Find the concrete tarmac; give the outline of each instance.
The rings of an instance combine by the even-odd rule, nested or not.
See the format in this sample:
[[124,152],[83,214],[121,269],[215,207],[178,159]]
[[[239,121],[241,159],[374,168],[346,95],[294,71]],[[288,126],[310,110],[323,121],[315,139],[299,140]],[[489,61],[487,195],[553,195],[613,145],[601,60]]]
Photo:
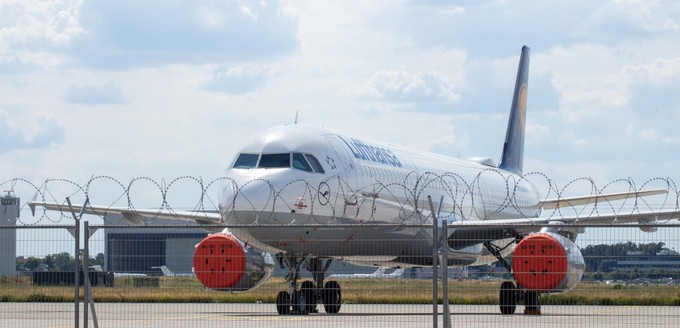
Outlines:
[[[99,303],[95,305],[99,327],[197,327],[201,328],[216,327],[237,327],[241,328],[258,327],[304,327],[325,328],[348,327],[412,328],[433,326],[432,305],[366,305],[344,304],[339,314],[330,315],[323,312],[323,306],[319,305],[320,313],[303,316],[278,316],[274,304],[239,304],[117,303]],[[479,328],[501,327],[680,327],[680,307],[600,306],[543,306],[543,314],[538,316],[522,315],[523,306],[517,306],[518,314],[508,316],[500,314],[497,306],[477,305],[451,305],[451,327]],[[74,305],[70,303],[0,303],[0,327],[75,327]],[[442,307],[439,306],[438,327],[442,327]],[[91,319],[88,327],[95,327]],[[82,320],[79,327],[84,327]]]

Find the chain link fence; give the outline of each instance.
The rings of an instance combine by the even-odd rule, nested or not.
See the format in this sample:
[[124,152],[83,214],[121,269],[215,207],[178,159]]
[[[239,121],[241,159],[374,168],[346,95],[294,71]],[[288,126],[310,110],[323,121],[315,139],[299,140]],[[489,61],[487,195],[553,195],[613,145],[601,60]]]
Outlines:
[[[562,188],[538,172],[525,175],[547,198],[566,199],[565,195],[584,194],[599,200],[595,204],[559,204],[543,212],[542,218],[588,217],[609,218],[596,224],[578,220],[556,226],[543,221],[517,226],[485,222],[472,226],[459,225],[469,216],[481,218],[514,209],[520,215],[525,207],[517,192],[518,181],[507,181],[505,192],[482,191],[480,181],[498,173],[485,171],[474,181],[463,181],[454,174],[390,176],[391,172],[373,172],[377,177],[389,182],[349,191],[356,198],[340,199],[326,196],[342,194],[336,189],[348,187],[336,177],[315,186],[299,180],[276,189],[265,181],[255,181],[271,198],[263,208],[249,208],[255,216],[273,218],[267,226],[245,220],[236,205],[254,206],[244,188],[223,177],[206,182],[196,177],[183,177],[167,182],[141,177],[124,184],[108,176],[94,177],[84,184],[53,178],[39,186],[19,178],[0,184],[23,195],[35,194],[34,200],[64,204],[66,197],[82,204],[93,197],[93,203],[134,210],[150,202],[159,214],[183,211],[214,213],[221,209],[223,222],[184,222],[153,215],[142,218],[122,215],[86,216],[84,220],[64,206],[61,211],[38,211],[32,216],[25,202],[9,194],[4,197],[0,230],[0,317],[1,326],[26,327],[100,326],[105,327],[219,327],[227,325],[250,327],[373,327],[442,327],[447,326],[486,327],[490,325],[593,326],[610,327],[633,326],[676,327],[680,322],[680,226],[673,215],[656,220],[653,215],[633,224],[617,222],[616,216],[640,213],[677,213],[678,191],[672,179],[658,178],[638,184],[630,180],[618,180],[598,188],[591,179],[575,179]],[[515,233],[528,226],[533,233],[556,233],[579,249],[585,269],[569,292],[528,294],[518,290],[508,294],[507,284],[522,274],[529,276],[553,273],[546,271],[509,272],[516,267],[512,253],[528,235]],[[398,205],[400,222],[385,224],[374,217],[378,200]],[[426,197],[432,189],[448,191],[441,198],[454,206],[437,211],[427,208]],[[213,196],[219,183],[233,187],[231,206],[220,208]],[[436,211],[448,220],[448,240],[443,248],[435,234],[444,226],[428,225]],[[636,193],[654,191],[653,197],[635,197],[614,201],[599,196],[613,192]],[[282,196],[284,190],[302,190],[302,199],[289,199]],[[273,244],[295,250],[293,257],[277,253]],[[537,241],[522,248],[526,250],[550,250]],[[216,277],[231,278],[236,287],[224,287]],[[512,312],[502,310],[509,306],[503,295],[513,295]],[[355,216],[344,222],[348,203]],[[287,211],[298,216],[295,220],[277,214]],[[435,265],[446,261],[449,265],[445,273]],[[547,265],[560,256],[542,256]],[[231,264],[216,267],[214,258]],[[240,258],[245,260],[240,268],[231,262]],[[306,255],[334,253],[333,258]],[[500,206],[483,207],[490,200]],[[332,214],[322,221],[322,210]],[[87,265],[77,261],[77,257],[87,258]],[[228,252],[222,258],[212,252]],[[219,233],[228,226],[230,233]],[[335,206],[318,208],[323,203]],[[490,238],[498,242],[483,243]]]
[[[276,294],[287,289],[286,270],[277,266],[271,277],[258,288],[244,292],[225,292],[206,288],[191,271],[193,252],[174,252],[178,247],[199,241],[203,236],[181,236],[187,226],[114,228],[111,239],[107,233],[95,234],[90,239],[90,279],[99,327],[159,327],[220,327],[225,325],[291,327],[309,326],[352,327],[389,326],[400,327],[433,327],[433,269],[427,266],[400,269],[356,266],[351,263],[372,262],[377,258],[349,258],[345,261],[335,259],[327,271],[327,280],[336,281],[342,288],[342,309],[336,314],[326,314],[320,301],[318,311],[305,316],[295,315],[281,316],[276,313]],[[500,264],[448,268],[448,296],[452,325],[478,326],[494,324],[532,324],[564,326],[589,325],[618,327],[633,326],[676,327],[680,321],[680,256],[675,250],[680,242],[679,225],[660,227],[655,234],[644,233],[636,226],[586,227],[588,233],[576,240],[587,266],[584,276],[576,288],[566,293],[543,295],[541,315],[503,315],[498,311],[500,285],[513,276]],[[45,327],[74,326],[73,238],[66,232],[67,226],[2,227],[3,233],[12,228],[17,236],[17,250],[22,254],[15,259],[15,273],[0,276],[0,319],[4,326],[25,327]],[[437,320],[441,328],[444,311],[441,281],[439,281]],[[303,269],[300,282],[313,281],[312,273]],[[92,226],[100,233],[108,227]],[[363,247],[358,244],[346,247]]]

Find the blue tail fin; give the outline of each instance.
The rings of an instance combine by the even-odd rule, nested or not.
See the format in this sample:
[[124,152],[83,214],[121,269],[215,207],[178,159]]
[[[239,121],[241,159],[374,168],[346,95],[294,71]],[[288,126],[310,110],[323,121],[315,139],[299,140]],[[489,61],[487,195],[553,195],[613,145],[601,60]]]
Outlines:
[[527,96],[530,48],[524,46],[521,53],[514,92],[511,108],[502,155],[499,166],[500,169],[521,175],[523,172],[523,160]]

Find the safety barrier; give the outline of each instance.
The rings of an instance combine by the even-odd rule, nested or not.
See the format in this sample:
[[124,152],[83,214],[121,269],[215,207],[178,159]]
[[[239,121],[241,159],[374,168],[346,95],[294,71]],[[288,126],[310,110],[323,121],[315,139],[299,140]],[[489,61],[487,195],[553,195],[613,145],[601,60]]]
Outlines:
[[[298,327],[322,325],[332,327],[365,327],[390,325],[396,327],[433,327],[433,269],[428,266],[402,269],[354,266],[350,263],[386,260],[370,256],[334,260],[326,275],[327,281],[335,281],[342,287],[342,304],[338,314],[328,314],[320,300],[315,314],[278,316],[276,308],[276,294],[288,288],[285,277],[288,272],[277,265],[272,277],[260,287],[251,291],[236,293],[207,289],[186,267],[192,263],[191,253],[171,254],[177,245],[187,245],[179,240],[187,226],[163,226],[164,241],[158,240],[153,232],[159,227],[116,228],[113,239],[107,239],[104,226],[91,226],[97,231],[89,241],[91,252],[89,270],[111,271],[106,266],[148,266],[145,270],[114,272],[114,286],[92,286],[99,327],[145,326],[220,327],[224,325]],[[680,320],[680,255],[674,250],[680,248],[680,225],[666,225],[651,233],[642,232],[639,226],[599,226],[589,227],[576,240],[587,266],[581,282],[568,293],[543,295],[541,315],[524,314],[520,303],[515,315],[502,315],[499,310],[499,293],[502,283],[512,277],[502,265],[497,264],[448,269],[448,295],[451,326],[486,326],[490,324],[577,325],[621,327],[642,325],[658,327],[677,326]],[[32,280],[34,272],[73,271],[73,239],[63,226],[1,227],[0,230],[14,229],[17,234],[16,272],[0,277],[0,321],[13,327],[58,326],[74,326],[73,287],[67,284],[47,285]],[[439,327],[443,327],[444,307],[440,280],[436,316]],[[122,245],[126,234],[130,248],[117,255],[112,248]],[[175,263],[164,275],[156,263]],[[303,269],[300,282],[312,281],[313,276]],[[347,243],[348,248],[356,250],[366,245]],[[158,255],[159,245],[164,243],[164,254]],[[124,262],[114,260],[121,256],[126,257]],[[429,229],[424,226],[403,228]],[[377,253],[391,253],[386,248]],[[294,228],[280,225],[281,230]]]
[[[5,326],[149,326],[238,326],[421,327],[512,325],[665,326],[680,325],[680,240],[680,223],[673,213],[678,211],[679,196],[673,179],[655,178],[641,184],[621,179],[598,188],[591,179],[577,179],[560,188],[545,176],[534,172],[523,177],[542,189],[546,199],[558,199],[536,220],[501,224],[483,220],[502,211],[521,215],[527,207],[517,181],[506,180],[504,191],[481,190],[481,180],[498,177],[492,169],[479,175],[475,181],[464,181],[454,174],[390,176],[390,172],[372,172],[384,182],[353,190],[337,176],[313,185],[301,180],[279,187],[260,179],[241,186],[223,177],[204,183],[201,178],[183,177],[167,183],[139,177],[125,184],[109,177],[94,177],[84,185],[61,179],[51,179],[39,186],[21,178],[0,184],[24,195],[35,194],[35,201],[65,204],[61,212],[39,210],[32,217],[24,199],[4,197],[0,233],[0,321]],[[85,216],[68,207],[68,201],[81,204],[87,202],[132,210],[143,207],[171,213],[176,211],[217,212],[219,203],[213,197],[219,184],[233,191],[219,221],[196,223],[145,217],[132,224],[119,215]],[[386,223],[374,215],[378,201],[395,206],[395,220]],[[598,202],[576,205],[567,201],[572,194],[592,196]],[[252,203],[251,186],[269,196],[264,204]],[[572,220],[556,225],[545,218],[561,219],[569,217],[604,218],[596,221]],[[646,212],[638,222],[618,222],[617,217]],[[301,200],[281,196],[292,189],[304,191]],[[601,195],[623,192],[634,196],[613,200]],[[432,190],[444,190],[439,199],[427,199]],[[283,247],[295,250],[294,256],[277,253]],[[157,206],[141,206],[154,196]],[[483,219],[474,225],[467,224],[470,217]],[[230,232],[205,238],[228,227]],[[228,256],[213,255],[224,249]],[[439,215],[447,224],[432,219]],[[651,197],[637,197],[651,191]]]

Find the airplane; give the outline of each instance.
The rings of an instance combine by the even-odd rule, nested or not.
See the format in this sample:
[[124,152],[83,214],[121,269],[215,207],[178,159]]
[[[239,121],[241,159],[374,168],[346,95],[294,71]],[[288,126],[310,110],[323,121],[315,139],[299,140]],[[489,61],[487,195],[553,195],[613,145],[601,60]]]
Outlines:
[[[142,273],[138,273],[118,272],[114,272],[114,277],[148,277],[149,275]],[[101,265],[94,265],[87,268],[91,270],[91,272],[104,272],[104,271]]]
[[[465,160],[337,132],[324,128],[300,124],[281,125],[265,130],[248,139],[225,171],[219,191],[218,211],[179,211],[168,209],[142,209],[88,205],[73,205],[73,209],[96,215],[119,214],[130,224],[143,224],[154,218],[178,219],[203,224],[206,229],[216,226],[227,226],[221,232],[211,234],[197,245],[194,254],[194,274],[207,288],[226,291],[248,291],[261,285],[271,276],[275,265],[287,270],[288,289],[278,292],[275,308],[280,315],[314,313],[320,302],[327,313],[339,313],[342,303],[341,285],[335,280],[326,280],[326,272],[334,259],[358,265],[392,267],[424,267],[433,265],[433,224],[448,230],[445,245],[450,268],[489,264],[499,260],[513,275],[513,280],[501,283],[499,297],[501,314],[514,314],[518,303],[524,302],[526,314],[540,314],[540,294],[567,292],[578,284],[585,269],[583,257],[574,242],[583,229],[574,224],[637,223],[643,224],[678,218],[679,210],[642,211],[637,207],[629,213],[593,211],[587,214],[539,216],[543,210],[557,211],[566,207],[607,205],[611,202],[663,194],[666,190],[646,190],[541,200],[536,187],[523,176],[523,165],[530,49],[524,45],[521,52],[504,144],[499,164],[488,158]],[[39,205],[46,210],[69,211],[65,204],[35,199],[28,203],[32,210]],[[313,279],[299,283],[302,263]],[[428,206],[428,197],[440,200],[437,211]],[[641,227],[646,231],[653,231],[653,227]]]
[[191,277],[195,276],[194,273],[176,273],[170,270],[167,266],[163,265],[155,267],[151,267],[151,269],[159,269],[161,272],[163,276],[170,277]]
[[397,278],[401,278],[405,270],[404,268],[399,268],[390,273],[386,273],[387,268],[383,267],[379,267],[375,272],[371,273],[361,274],[363,273],[347,274],[333,274],[329,276],[329,278],[352,279],[373,279],[377,278],[386,279]]

